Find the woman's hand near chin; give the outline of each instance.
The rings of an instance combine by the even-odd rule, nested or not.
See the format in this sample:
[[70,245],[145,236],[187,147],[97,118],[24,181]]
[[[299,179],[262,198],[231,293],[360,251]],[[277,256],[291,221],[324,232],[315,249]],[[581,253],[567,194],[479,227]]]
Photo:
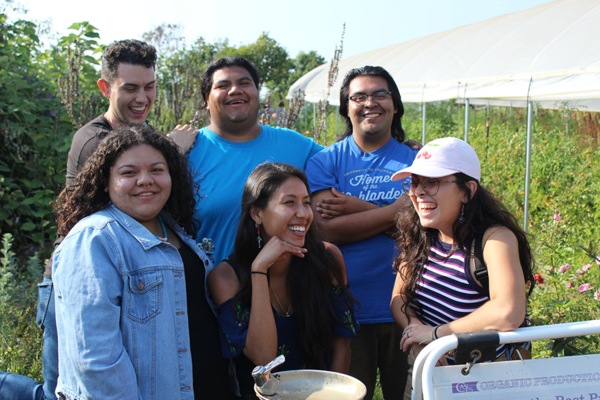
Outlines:
[[277,356],[277,331],[271,303],[268,280],[266,274],[270,267],[278,261],[287,259],[292,255],[304,258],[305,249],[288,243],[275,236],[270,238],[261,250],[252,264],[251,269],[252,291],[250,318],[244,353],[249,359],[257,365],[265,365]]
[[252,265],[252,271],[265,272],[276,262],[285,259],[288,254],[303,258],[305,253],[307,252],[307,249],[294,245],[282,240],[278,237],[274,236],[268,240],[257,256]]

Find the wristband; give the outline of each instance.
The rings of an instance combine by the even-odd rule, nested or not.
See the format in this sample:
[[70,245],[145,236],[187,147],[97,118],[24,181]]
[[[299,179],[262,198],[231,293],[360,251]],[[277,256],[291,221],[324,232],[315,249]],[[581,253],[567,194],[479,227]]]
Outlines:
[[434,339],[438,339],[437,332],[438,328],[442,325],[437,325],[432,331],[432,336],[436,338]]
[[252,271],[250,272],[251,276],[253,274],[258,274],[266,276],[267,276],[269,275],[265,272],[257,271]]
[[437,338],[434,338],[434,334],[436,330],[439,326],[440,325],[436,325],[436,326],[432,328],[431,333],[431,340],[432,342]]

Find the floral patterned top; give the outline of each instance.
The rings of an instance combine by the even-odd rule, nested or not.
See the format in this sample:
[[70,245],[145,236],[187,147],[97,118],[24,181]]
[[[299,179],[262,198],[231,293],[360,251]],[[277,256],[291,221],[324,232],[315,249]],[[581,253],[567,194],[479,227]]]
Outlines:
[[[232,312],[232,299],[229,299],[216,308],[218,321],[221,329],[221,350],[224,358],[236,358],[236,373],[243,398],[247,398],[246,394],[253,394],[253,380],[251,376],[251,372],[255,365],[243,354],[247,333],[250,313],[250,308],[242,309],[240,305],[235,306],[235,316]],[[279,313],[273,308],[278,338],[278,350],[277,355],[283,354],[287,361],[277,370],[281,371],[307,368],[306,363],[301,351],[297,325],[293,314],[288,317]],[[340,337],[356,337],[360,328],[354,316],[354,311],[347,306],[341,288],[336,285],[332,285],[331,297],[335,316],[333,323],[334,327],[334,335]]]

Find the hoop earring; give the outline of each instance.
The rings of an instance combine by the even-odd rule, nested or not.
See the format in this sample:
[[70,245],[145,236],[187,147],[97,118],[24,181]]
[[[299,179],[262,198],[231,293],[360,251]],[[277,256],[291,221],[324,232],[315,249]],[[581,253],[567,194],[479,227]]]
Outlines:
[[257,230],[257,238],[258,248],[261,249],[262,238],[261,237],[260,227],[259,223],[255,222],[255,226]]
[[461,224],[465,222],[464,213],[465,205],[463,202],[461,209],[461,214],[459,218],[458,219],[459,224]]

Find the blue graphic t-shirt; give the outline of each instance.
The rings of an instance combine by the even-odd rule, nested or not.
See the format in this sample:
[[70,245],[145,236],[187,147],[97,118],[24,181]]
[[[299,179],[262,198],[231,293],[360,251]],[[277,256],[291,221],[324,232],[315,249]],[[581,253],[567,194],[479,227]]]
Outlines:
[[266,161],[287,163],[299,168],[305,169],[307,160],[323,148],[312,140],[292,130],[277,127],[261,126],[262,130],[258,137],[252,141],[239,143],[225,140],[205,127],[200,130],[193,148],[188,154],[194,179],[200,186],[200,198],[194,215],[202,224],[196,239],[198,243],[202,243],[204,238],[213,240],[214,248],[213,258],[216,265],[233,252],[234,244],[241,211],[241,201],[243,188],[248,177],[255,167]]
[[[311,191],[314,192],[325,189],[335,188],[341,192],[381,206],[391,205],[403,192],[400,182],[392,182],[391,177],[396,172],[411,165],[418,151],[414,150],[392,138],[389,142],[379,149],[370,153],[364,153],[357,145],[352,135],[322,151],[309,160],[306,169]],[[362,324],[392,322],[393,318],[390,311],[390,302],[395,276],[392,264],[397,254],[395,241],[384,234],[378,234],[362,241],[339,245],[345,260],[349,283],[354,295],[361,304],[356,313],[357,321]]]

